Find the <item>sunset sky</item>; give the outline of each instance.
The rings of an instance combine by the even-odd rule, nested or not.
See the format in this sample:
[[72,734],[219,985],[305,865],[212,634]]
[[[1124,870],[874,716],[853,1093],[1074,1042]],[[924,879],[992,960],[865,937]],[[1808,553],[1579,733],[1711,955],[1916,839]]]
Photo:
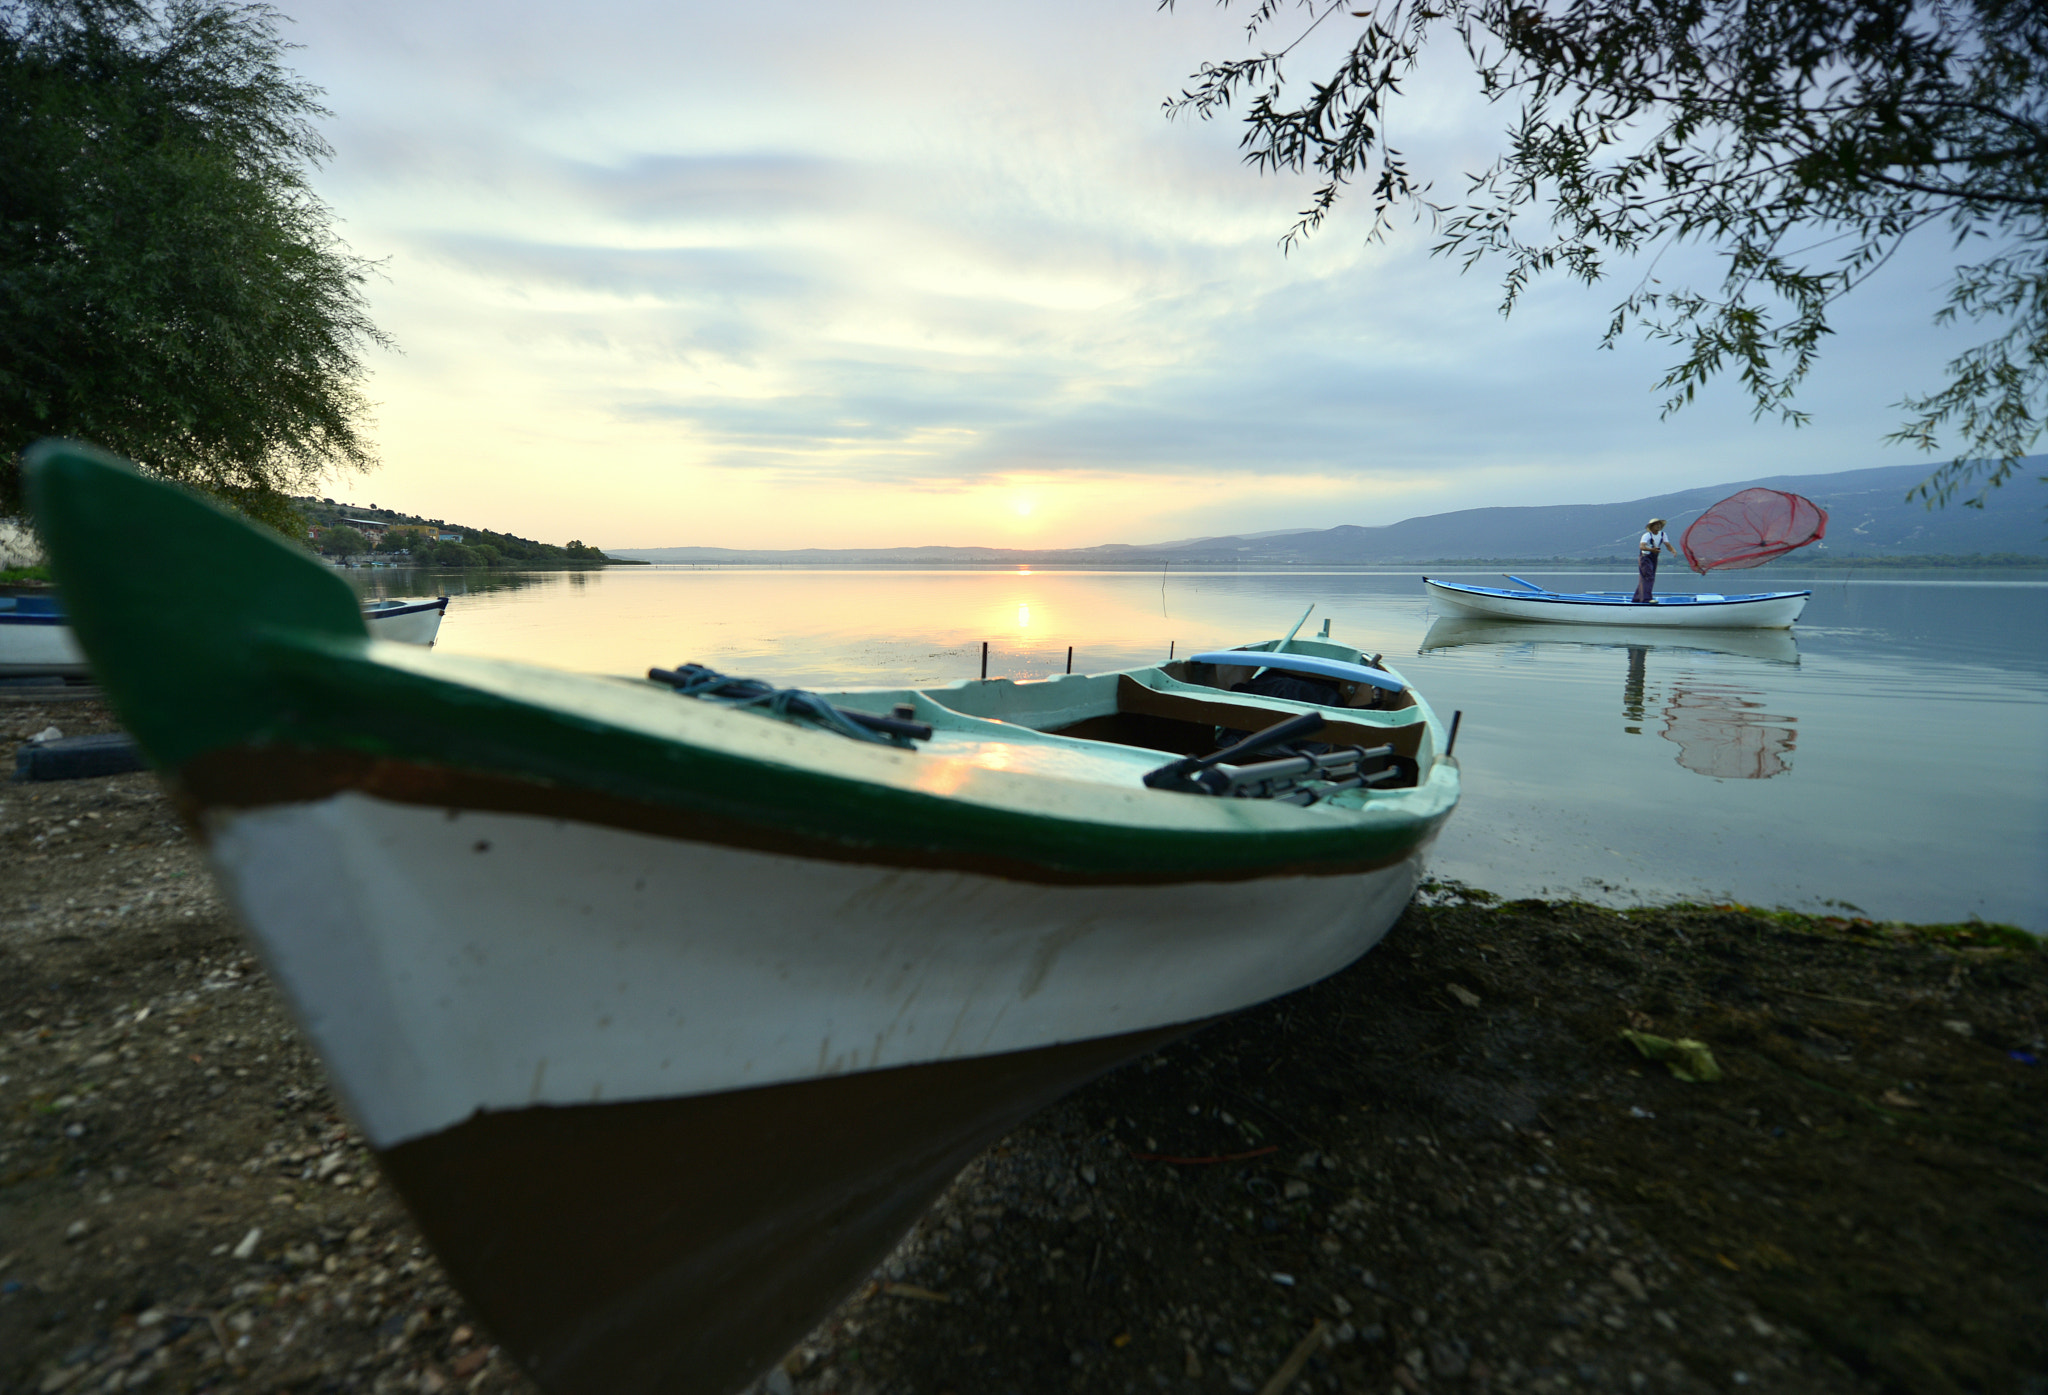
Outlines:
[[[315,178],[355,253],[382,262],[371,309],[401,351],[371,356],[381,470],[328,485],[334,496],[538,537],[615,546],[1074,545],[1395,520],[1462,507],[1616,500],[1716,481],[1907,462],[1918,457],[1880,444],[1901,395],[1925,387],[1963,339],[1931,330],[1948,248],[1937,239],[1901,258],[1845,313],[1802,403],[1816,418],[1805,430],[1754,421],[1732,385],[1663,422],[1652,386],[1673,351],[1640,343],[1597,351],[1609,308],[1645,270],[1624,268],[1602,288],[1546,283],[1503,322],[1496,270],[1459,275],[1415,224],[1369,246],[1362,200],[1291,256],[1277,246],[1311,181],[1260,176],[1239,162],[1236,124],[1166,121],[1160,104],[1200,62],[1244,51],[1238,14],[1192,0],[1168,15],[1146,0],[1056,0],[1023,6],[874,2],[420,5],[413,0],[286,0],[295,67],[324,90],[335,157]],[[1449,193],[1486,160],[1509,113],[1482,105],[1469,74],[1450,64],[1415,83],[1395,141]],[[1679,251],[1656,269],[1668,281],[1704,264]],[[1297,53],[1302,74],[1325,70],[1313,39]]]

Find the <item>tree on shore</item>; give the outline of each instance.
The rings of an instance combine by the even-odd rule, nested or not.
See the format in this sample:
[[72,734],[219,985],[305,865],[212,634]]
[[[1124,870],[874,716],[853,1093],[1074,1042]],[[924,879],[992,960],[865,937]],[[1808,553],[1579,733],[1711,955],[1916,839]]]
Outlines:
[[[1907,239],[1924,230],[1953,238],[1956,265],[1937,322],[1981,325],[1984,337],[1946,365],[1944,381],[1897,403],[1904,420],[1888,439],[1957,454],[1916,491],[1934,503],[1975,482],[1974,504],[2013,473],[2048,416],[2048,6],[2027,0],[1405,0],[1362,6],[1357,0],[1245,0],[1249,42],[1287,23],[1284,47],[1202,67],[1167,110],[1209,118],[1242,105],[1244,160],[1265,173],[1313,171],[1322,181],[1282,243],[1288,247],[1317,230],[1348,188],[1366,183],[1374,239],[1404,207],[1435,222],[1436,251],[1468,267],[1491,258],[1505,263],[1505,314],[1535,276],[1557,270],[1589,285],[1604,278],[1612,258],[1640,257],[1650,268],[1615,306],[1603,343],[1635,329],[1684,353],[1658,384],[1668,415],[1717,374],[1735,373],[1759,414],[1804,422],[1793,397],[1820,352],[1834,304],[1870,281]],[[1453,203],[1434,202],[1432,183],[1389,142],[1389,120],[1427,48],[1459,48],[1485,99],[1513,110],[1503,149]],[[1324,25],[1356,28],[1333,73],[1300,84],[1282,68],[1293,48]],[[1666,286],[1653,277],[1655,252],[1688,242],[1712,249],[1722,266],[1718,286]]]
[[365,553],[371,550],[368,538],[356,528],[345,526],[336,526],[322,529],[316,540],[317,550],[324,554],[345,557]]
[[0,0],[0,517],[22,513],[18,453],[42,435],[72,436],[124,454],[156,474],[201,489],[285,530],[294,522],[288,498],[328,471],[371,467],[360,352],[388,342],[369,320],[361,286],[369,269],[334,237],[329,212],[307,185],[308,170],[331,153],[315,129],[318,91],[284,68],[275,9],[221,0]]

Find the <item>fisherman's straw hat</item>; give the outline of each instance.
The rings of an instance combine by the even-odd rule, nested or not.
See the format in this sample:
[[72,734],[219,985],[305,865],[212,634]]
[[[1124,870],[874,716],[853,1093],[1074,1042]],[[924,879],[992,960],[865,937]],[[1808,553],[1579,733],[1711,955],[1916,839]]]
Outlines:
[[1647,525],[1648,530],[1655,531],[1662,528],[1668,520],[1661,518],[1651,518]]

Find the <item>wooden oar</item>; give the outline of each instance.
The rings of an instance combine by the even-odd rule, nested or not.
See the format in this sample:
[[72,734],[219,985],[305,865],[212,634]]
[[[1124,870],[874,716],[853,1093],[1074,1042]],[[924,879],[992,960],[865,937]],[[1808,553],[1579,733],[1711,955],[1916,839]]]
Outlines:
[[[1295,625],[1271,652],[1279,653],[1285,652],[1314,609],[1314,603],[1310,604]],[[1254,672],[1250,681],[1255,680],[1268,670],[1264,667],[1258,667]]]
[[1217,765],[1277,744],[1309,735],[1320,729],[1326,720],[1320,713],[1310,712],[1297,715],[1206,756],[1182,758],[1149,772],[1142,779],[1149,788],[1203,793],[1205,786],[1199,780],[1200,775]]
[[1287,646],[1291,643],[1314,610],[1314,603],[1311,603],[1293,627],[1276,647],[1275,652],[1286,652]]

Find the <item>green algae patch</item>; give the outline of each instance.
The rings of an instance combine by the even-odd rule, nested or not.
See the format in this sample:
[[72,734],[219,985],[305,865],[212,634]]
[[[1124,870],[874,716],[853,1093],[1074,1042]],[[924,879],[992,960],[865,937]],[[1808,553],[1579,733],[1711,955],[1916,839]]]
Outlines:
[[1691,1083],[1709,1083],[1719,1081],[1723,1076],[1706,1043],[1692,1038],[1671,1039],[1632,1030],[1624,1030],[1619,1034],[1645,1058],[1663,1063],[1674,1078]]
[[[1436,953],[1464,961],[1459,939],[1491,943],[1497,983],[1516,982],[1551,1028],[1587,1048],[1586,1070],[1546,1082],[1558,1099],[1545,1109],[1559,1158],[1707,1277],[1736,1286],[1772,1321],[1799,1331],[1876,1388],[1931,1392],[2019,1389],[2048,1369],[2048,1268],[2039,1259],[2048,1252],[2048,961],[2037,938],[2015,927],[1977,922],[1914,926],[1723,905],[1609,911],[1581,904],[1542,907],[1443,906],[1418,914]],[[1687,1043],[1710,1048],[1721,1078],[1711,1092],[1680,1084]],[[1592,1046],[1619,1033],[1672,1070],[1642,1073]]]
[[[1414,1352],[1469,1351],[1514,1388],[1625,1388],[1633,1373],[1660,1389],[1959,1392],[2029,1389],[2048,1363],[2048,1136],[2048,959],[2024,933],[1978,923],[1919,927],[1710,904],[1614,910],[1577,902],[1500,899],[1443,885],[1427,890],[1377,950],[1333,979],[1219,1025],[1076,1097],[1074,1115],[1114,1121],[1116,1141],[1133,1155],[1185,1159],[1152,1193],[1117,1193],[1121,1224],[1142,1235],[1180,1312],[1223,1305],[1212,1263],[1291,1277],[1264,1321],[1293,1332],[1371,1314],[1387,1341],[1336,1348],[1322,1360],[1345,1389],[1415,1388]],[[1044,1245],[1079,1243],[1049,1230]]]

